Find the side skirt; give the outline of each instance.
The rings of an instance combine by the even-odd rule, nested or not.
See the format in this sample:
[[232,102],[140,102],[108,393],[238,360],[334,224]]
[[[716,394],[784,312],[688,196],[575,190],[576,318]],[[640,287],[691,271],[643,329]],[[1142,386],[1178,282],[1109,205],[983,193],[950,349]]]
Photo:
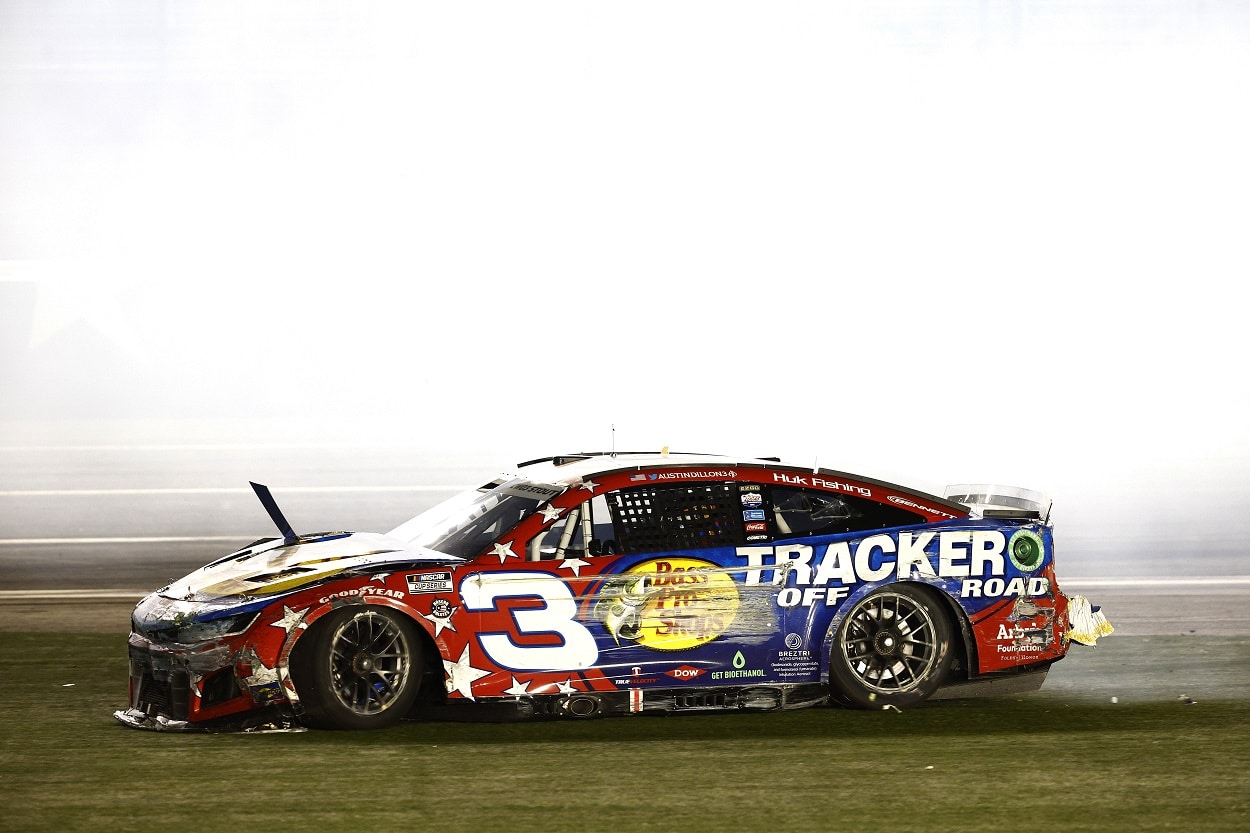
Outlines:
[[641,689],[605,692],[577,692],[570,694],[504,698],[483,698],[479,700],[417,705],[409,716],[416,719],[473,722],[510,722],[532,720],[578,719],[636,714],[670,714],[684,712],[717,713],[744,711],[790,710],[825,704],[828,700],[828,687],[821,684],[793,684],[739,687],[693,688],[645,690]]
[[982,677],[967,681],[958,681],[944,686],[932,695],[931,700],[957,699],[1001,696],[1032,692],[1040,689],[1049,670],[1049,664],[1040,668],[1032,668],[1013,673],[1003,673]]

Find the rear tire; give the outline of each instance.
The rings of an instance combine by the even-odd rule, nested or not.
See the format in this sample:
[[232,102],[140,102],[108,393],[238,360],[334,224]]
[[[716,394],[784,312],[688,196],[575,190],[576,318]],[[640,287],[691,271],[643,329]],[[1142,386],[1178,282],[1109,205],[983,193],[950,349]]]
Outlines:
[[839,625],[831,652],[830,669],[831,694],[835,701],[847,706],[866,709],[901,708],[917,705],[932,695],[947,677],[953,658],[950,622],[938,599],[925,589],[906,584],[897,584],[872,592],[854,606]]
[[303,709],[300,721],[314,728],[343,729],[377,729],[392,725],[408,713],[419,693],[423,669],[423,652],[416,626],[406,616],[378,606],[355,605],[330,612],[295,644],[290,660],[290,673]]

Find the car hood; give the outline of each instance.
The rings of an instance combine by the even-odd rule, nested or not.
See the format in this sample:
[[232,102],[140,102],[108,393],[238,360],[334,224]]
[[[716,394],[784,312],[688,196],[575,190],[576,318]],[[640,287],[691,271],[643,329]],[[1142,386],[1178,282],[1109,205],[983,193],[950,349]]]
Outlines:
[[304,536],[291,543],[278,539],[265,539],[198,569],[157,592],[164,598],[192,602],[211,602],[232,598],[242,601],[283,594],[324,581],[348,572],[359,572],[389,564],[459,563],[462,559],[425,549],[413,549],[404,542],[381,534],[343,532]]

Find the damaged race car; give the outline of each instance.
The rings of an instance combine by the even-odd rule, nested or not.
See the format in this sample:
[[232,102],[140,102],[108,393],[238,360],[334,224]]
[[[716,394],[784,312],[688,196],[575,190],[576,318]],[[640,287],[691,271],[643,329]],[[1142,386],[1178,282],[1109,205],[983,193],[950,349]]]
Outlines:
[[141,600],[132,617],[129,708],[114,717],[135,728],[222,731],[304,727],[372,730],[405,718],[507,720],[798,708],[823,704],[872,709],[913,707],[928,699],[1035,690],[1072,641],[1091,643],[1112,628],[1083,598],[1063,596],[1056,581],[1049,499],[1028,490],[986,486],[951,486],[943,497],[847,473],[785,465],[776,460],[662,453],[586,453],[539,459],[426,511],[385,535],[342,532],[296,535],[266,487],[252,484],[280,532],[209,564]]

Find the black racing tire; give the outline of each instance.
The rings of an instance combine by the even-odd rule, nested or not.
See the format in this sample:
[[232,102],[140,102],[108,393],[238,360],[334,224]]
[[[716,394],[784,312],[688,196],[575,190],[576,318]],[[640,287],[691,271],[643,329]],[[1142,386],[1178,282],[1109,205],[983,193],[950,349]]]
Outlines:
[[939,599],[927,589],[907,584],[895,584],[878,590],[864,597],[851,608],[837,629],[830,657],[830,685],[833,701],[842,705],[862,709],[904,708],[914,706],[929,698],[942,684],[949,672],[953,659],[951,622]]
[[397,722],[409,712],[419,694],[423,672],[423,649],[416,626],[408,617],[383,607],[374,605],[353,605],[330,612],[316,623],[293,647],[289,668],[302,707],[301,722],[313,728],[359,730],[384,728]]

